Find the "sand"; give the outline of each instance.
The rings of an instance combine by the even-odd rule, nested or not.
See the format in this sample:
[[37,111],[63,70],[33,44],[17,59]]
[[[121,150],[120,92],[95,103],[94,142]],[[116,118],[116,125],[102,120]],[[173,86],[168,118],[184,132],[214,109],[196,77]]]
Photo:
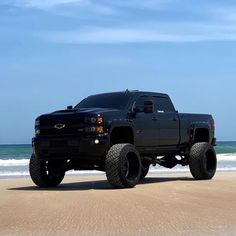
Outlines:
[[58,188],[42,189],[35,187],[29,178],[19,179],[0,180],[0,235],[91,235],[202,235],[236,235],[236,172],[218,172],[213,180],[207,181],[193,181],[189,173],[163,174],[149,174],[147,178],[133,189],[112,189],[105,179],[105,175],[66,177],[63,183]]

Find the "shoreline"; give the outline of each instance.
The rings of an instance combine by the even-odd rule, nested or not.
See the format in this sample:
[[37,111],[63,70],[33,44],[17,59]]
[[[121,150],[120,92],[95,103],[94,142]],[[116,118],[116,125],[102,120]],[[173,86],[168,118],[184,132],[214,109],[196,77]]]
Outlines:
[[[148,175],[157,175],[174,174],[183,173],[190,174],[190,170],[188,169],[176,169],[178,170],[171,169],[173,170],[169,169],[166,168],[161,170],[155,169],[150,169]],[[76,173],[70,173],[72,172],[66,173],[65,178],[71,177],[82,176],[87,177],[105,176],[105,172],[99,171],[95,171],[87,170],[89,171],[84,170],[86,171],[76,171]],[[1,176],[0,174],[0,180],[22,179],[29,179],[30,177],[29,173],[25,174],[17,175],[9,175]],[[225,168],[226,169],[222,168],[223,169],[218,169],[216,170],[216,174],[219,173],[236,173],[236,168],[229,169]]]
[[[16,159],[12,158],[10,159],[0,159],[0,179],[25,178],[29,178],[29,159]],[[234,154],[219,154],[217,155],[218,165],[217,171],[220,172],[224,171],[222,172],[236,171],[236,153],[232,153]],[[157,165],[158,166],[154,167],[151,166],[150,171],[156,173],[174,173],[189,172],[189,168],[187,167],[183,167],[179,165],[175,167],[172,169],[165,168]],[[100,173],[97,171],[90,171],[92,170],[86,171],[87,170],[79,171],[75,171],[71,170],[66,173],[67,176],[78,175],[86,175],[84,176],[91,175],[101,175],[104,173]]]
[[0,206],[2,214],[0,216],[0,235],[107,235],[194,235],[235,235],[236,227],[236,191],[235,187],[236,177],[236,172],[217,172],[215,177],[211,180],[197,181],[193,180],[189,172],[176,173],[150,174],[133,189],[113,189],[108,183],[104,175],[94,176],[67,176],[61,185],[57,188],[41,189],[35,186],[29,178],[7,179],[0,181]]

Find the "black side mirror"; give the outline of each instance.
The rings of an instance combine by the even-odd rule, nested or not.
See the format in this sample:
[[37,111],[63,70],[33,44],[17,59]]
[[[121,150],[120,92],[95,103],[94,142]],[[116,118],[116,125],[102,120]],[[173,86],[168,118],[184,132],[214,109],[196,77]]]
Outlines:
[[68,107],[67,105],[67,110],[70,110],[74,108],[72,107],[74,106],[70,105]]
[[153,103],[152,101],[144,101],[144,113],[153,113],[154,110]]

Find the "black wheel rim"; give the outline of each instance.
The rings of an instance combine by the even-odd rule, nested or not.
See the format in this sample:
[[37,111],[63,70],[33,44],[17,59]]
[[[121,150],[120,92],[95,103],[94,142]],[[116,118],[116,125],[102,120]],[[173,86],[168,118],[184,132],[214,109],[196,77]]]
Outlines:
[[45,176],[48,180],[53,180],[61,175],[59,174],[61,173],[57,173],[50,165],[49,161],[45,161],[43,164],[43,172]]
[[129,161],[127,157],[125,157],[124,160],[123,168],[123,172],[126,178],[128,177],[129,173]]
[[124,158],[122,168],[123,175],[124,175],[126,179],[132,181],[137,179],[140,174],[140,164],[139,157],[133,152],[129,152]]

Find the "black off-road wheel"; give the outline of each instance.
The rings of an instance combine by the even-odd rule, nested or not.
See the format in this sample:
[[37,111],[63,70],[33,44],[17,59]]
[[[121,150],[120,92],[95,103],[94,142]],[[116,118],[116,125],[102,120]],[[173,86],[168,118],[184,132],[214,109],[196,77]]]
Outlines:
[[37,186],[42,187],[55,187],[61,183],[65,175],[65,171],[63,170],[62,166],[64,163],[64,161],[48,161],[40,160],[33,155],[32,155],[30,160],[29,169],[30,175],[32,180]]
[[136,149],[132,144],[116,144],[111,147],[106,157],[105,164],[105,168],[106,174],[108,181],[113,187],[120,188],[131,188],[135,186],[138,182],[140,178],[141,172],[141,162],[139,153]]
[[209,143],[205,142],[201,142],[193,145],[190,151],[189,162],[190,171],[193,177],[197,180],[201,180],[212,179],[215,174],[217,166],[217,160],[215,151],[213,147]]

